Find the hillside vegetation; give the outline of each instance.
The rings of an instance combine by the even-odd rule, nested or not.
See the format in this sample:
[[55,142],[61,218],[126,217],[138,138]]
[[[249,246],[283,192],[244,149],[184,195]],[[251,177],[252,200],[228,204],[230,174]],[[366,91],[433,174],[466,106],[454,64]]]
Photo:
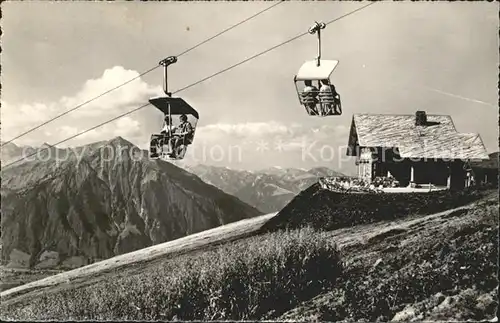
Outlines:
[[234,320],[262,318],[270,314],[274,316],[281,314],[302,302],[333,286],[342,269],[336,245],[323,234],[318,233],[311,229],[302,229],[289,232],[276,232],[220,246],[210,251],[184,255],[143,270],[140,274],[107,280],[103,283],[46,294],[34,299],[8,306],[2,310],[3,319],[38,320],[84,320],[153,320],[230,319]]
[[262,230],[292,229],[304,226],[311,226],[317,229],[330,230],[383,221],[393,220],[411,215],[426,215],[462,206],[485,197],[486,190],[439,191],[413,194],[405,193],[378,193],[360,194],[352,193],[344,194],[322,189],[318,183],[303,191],[296,197],[272,219],[263,226]]
[[468,206],[432,215],[391,222],[333,231],[331,239],[344,240],[343,259],[346,265],[342,276],[333,289],[310,300],[283,315],[279,319],[334,321],[340,320],[369,322],[380,321],[482,321],[494,319],[498,303],[498,192],[494,191],[486,198]]

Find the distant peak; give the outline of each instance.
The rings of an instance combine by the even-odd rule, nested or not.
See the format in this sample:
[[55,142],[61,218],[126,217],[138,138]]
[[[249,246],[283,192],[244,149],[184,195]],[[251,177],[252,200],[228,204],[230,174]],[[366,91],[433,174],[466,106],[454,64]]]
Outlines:
[[122,137],[121,136],[117,136],[112,139],[110,140],[112,141],[116,140],[117,141],[128,141],[126,140]]
[[94,147],[98,147],[106,144],[109,141],[102,140],[104,141],[99,141],[87,144],[82,145],[80,146],[75,147],[77,148]]
[[115,145],[126,146],[135,147],[135,145],[127,140],[120,136],[118,136],[108,141],[107,143],[114,146]]

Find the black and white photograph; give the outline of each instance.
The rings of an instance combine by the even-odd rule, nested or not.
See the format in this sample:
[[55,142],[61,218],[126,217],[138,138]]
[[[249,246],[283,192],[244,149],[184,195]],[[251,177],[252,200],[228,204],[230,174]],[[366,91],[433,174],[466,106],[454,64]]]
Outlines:
[[498,322],[499,176],[499,1],[286,1],[282,0],[240,1],[6,1],[1,2],[1,153],[0,320],[5,321],[250,321],[343,322]]

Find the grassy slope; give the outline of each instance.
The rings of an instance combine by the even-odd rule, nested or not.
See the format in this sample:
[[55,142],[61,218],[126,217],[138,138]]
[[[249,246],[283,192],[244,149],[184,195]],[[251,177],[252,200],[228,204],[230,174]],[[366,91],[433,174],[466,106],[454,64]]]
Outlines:
[[[277,318],[299,320],[305,319],[367,321],[413,318],[430,320],[463,319],[490,319],[498,301],[495,296],[498,249],[498,193],[494,193],[471,204],[435,214],[391,217],[385,221],[366,223],[322,233],[315,233],[305,230],[305,234],[275,233],[275,238],[265,239],[261,236],[241,240],[234,244],[227,244],[207,252],[197,252],[174,258],[175,264],[164,257],[146,264],[138,262],[118,273],[100,272],[99,280],[83,277],[64,290],[60,287],[45,289],[49,298],[40,298],[41,292],[28,293],[25,298],[17,297],[2,305],[2,314],[22,318],[63,317],[68,315],[74,318],[91,317],[102,318],[106,317],[136,319],[144,318],[251,319]],[[345,265],[339,280],[335,281],[336,275],[327,276],[322,268],[335,268],[336,258],[328,258],[327,254],[333,254],[333,243],[340,247]],[[89,303],[67,303],[90,295],[93,301]],[[98,283],[106,288],[103,293],[94,292],[102,289],[90,287],[84,292],[86,284],[92,285]],[[279,268],[294,268],[290,276]],[[152,308],[153,304],[162,304],[162,311]],[[243,303],[233,303],[229,299],[244,299]],[[137,304],[142,299],[155,300],[153,302]],[[274,305],[272,309],[263,306],[267,301]],[[190,247],[188,238],[180,248]],[[298,261],[311,260],[310,254],[314,260],[301,265]],[[120,298],[116,288],[128,296]],[[173,308],[173,304],[181,304],[182,310]],[[239,285],[239,294],[230,294]],[[155,288],[151,282],[160,283],[161,288]],[[277,289],[279,298],[271,298]],[[281,247],[276,242],[289,241]],[[273,286],[266,286],[274,278]],[[136,286],[148,286],[142,290]],[[195,318],[187,313],[196,313]],[[307,271],[300,270],[305,265]],[[253,229],[260,227],[252,224]],[[10,302],[13,307],[6,307]]]
[[259,229],[263,223],[276,214],[266,215],[240,221],[167,242],[129,253],[114,257],[109,259],[33,282],[14,288],[5,291],[0,294],[2,299],[2,304],[35,297],[44,293],[48,293],[69,287],[73,288],[82,285],[99,282],[106,279],[112,279],[116,273],[124,275],[138,271],[145,267],[150,263],[157,261],[161,261],[166,258],[171,258],[180,253],[184,253],[222,243],[245,236]]
[[291,232],[277,232],[229,243],[209,251],[191,253],[145,268],[139,273],[106,280],[101,283],[79,288],[74,288],[33,298],[25,303],[4,307],[2,313],[7,319],[36,320],[64,319],[69,320],[170,320],[174,319],[189,320],[206,318],[220,320],[228,319],[235,320],[260,318],[271,311],[280,314],[317,294],[325,288],[332,287],[336,279],[340,276],[342,268],[336,246],[322,234],[309,229],[302,229]]

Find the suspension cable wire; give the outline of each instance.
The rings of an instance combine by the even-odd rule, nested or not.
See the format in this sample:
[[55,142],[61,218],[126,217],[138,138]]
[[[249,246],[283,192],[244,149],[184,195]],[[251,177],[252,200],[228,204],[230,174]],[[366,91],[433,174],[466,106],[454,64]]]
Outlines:
[[[275,49],[291,42],[299,38],[309,34],[309,32],[305,32],[259,53],[252,56],[242,61],[204,78],[200,80],[173,92],[172,94],[178,93],[207,80],[228,71],[249,61],[267,53]],[[75,138],[86,133],[102,126],[109,123],[138,111],[145,107],[150,105],[152,103],[148,103],[139,107],[124,113],[81,132],[63,140],[53,145],[55,146]],[[326,23],[326,25],[330,24],[361,10],[367,7],[376,3],[377,2],[372,2],[369,4],[354,10],[344,15],[338,17]],[[6,165],[5,167],[9,166],[32,156],[38,153],[38,152],[25,157],[19,159]]]
[[198,44],[184,51],[178,55],[176,56],[179,57],[202,45],[219,36],[236,27],[248,21],[265,12],[286,1],[284,0],[280,0],[280,1],[262,10],[240,22],[222,31],[217,34]]
[[[158,65],[153,67],[148,70],[129,80],[106,91],[56,116],[20,134],[6,142],[2,143],[1,147],[30,133],[60,118],[86,105],[111,92],[121,87],[126,85],[139,78],[153,71],[162,65]],[[266,8],[243,20],[227,28],[211,37],[184,51],[177,55],[177,58],[181,56],[214,39],[246,22],[247,22],[261,14],[285,2],[285,0],[281,0]]]
[[[146,107],[147,106],[151,105],[151,103],[148,103],[125,113],[103,122],[69,137],[62,140],[52,145],[49,145],[50,147],[51,148],[56,146],[70,140],[80,136],[91,131],[117,120],[127,115]],[[42,151],[49,149],[47,148],[42,148],[44,149],[40,149],[35,152],[28,155],[29,156],[22,157],[2,167],[1,171],[2,171],[9,166],[38,154]]]
[[[172,93],[173,94],[183,91],[196,85],[201,83],[218,75],[226,72],[247,62],[265,54],[277,48],[287,44],[309,34],[309,30],[281,43],[276,45],[261,52],[243,60],[235,64],[217,72],[198,81],[182,88]],[[331,20],[324,25],[330,24],[361,10],[367,7],[376,3],[377,2],[371,2],[369,4],[352,11],[346,14]]]
[[152,68],[125,82],[106,91],[97,96],[90,99],[78,105],[73,108],[66,111],[30,129],[13,138],[6,142],[2,143],[1,147],[30,133],[56,120],[76,110],[113,91],[137,79],[144,75],[150,73],[160,66],[156,66]]

